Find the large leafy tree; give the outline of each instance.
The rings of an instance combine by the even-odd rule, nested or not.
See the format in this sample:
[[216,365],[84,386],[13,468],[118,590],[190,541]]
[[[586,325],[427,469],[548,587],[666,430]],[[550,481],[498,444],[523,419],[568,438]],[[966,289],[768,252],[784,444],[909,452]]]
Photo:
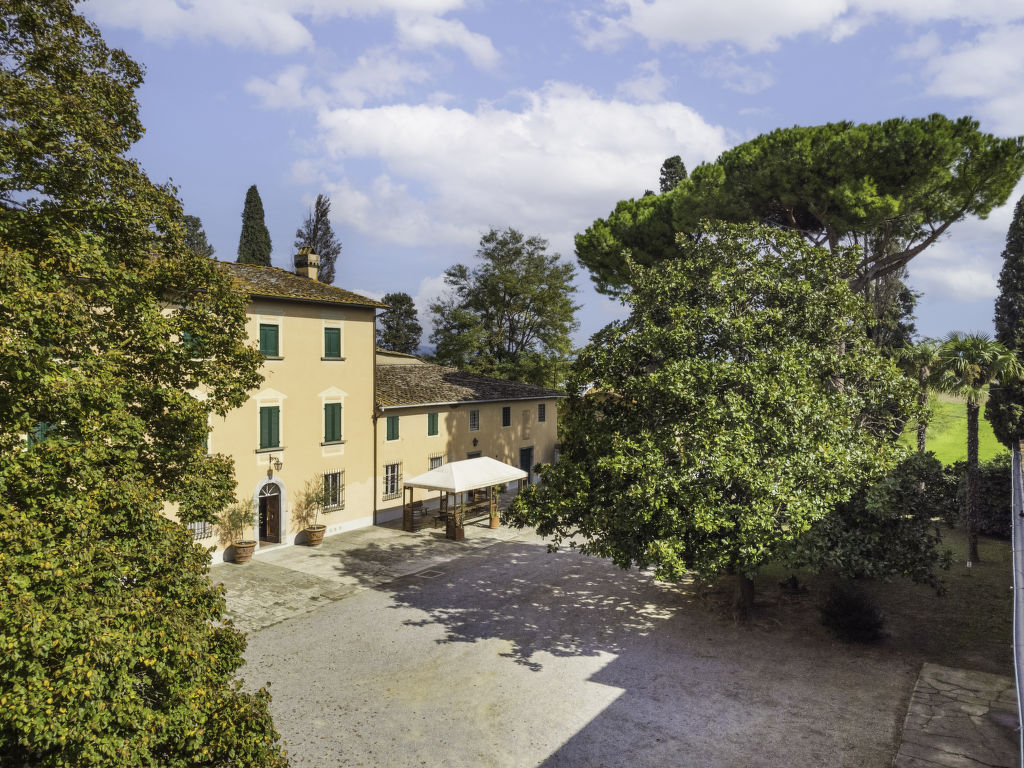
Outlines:
[[[1017,203],[1007,235],[999,281],[999,293],[995,305],[995,320],[996,340],[1017,354],[1020,359],[1024,354],[1024,196]],[[991,424],[997,438],[1007,446],[1024,438],[1024,384],[1006,383],[991,387],[985,410],[985,416]]]
[[333,283],[336,273],[336,261],[342,250],[342,245],[335,234],[329,219],[331,203],[330,198],[322,194],[318,194],[313,206],[302,225],[296,232],[294,244],[296,249],[307,247],[319,257],[318,280],[325,283]]
[[446,269],[446,283],[452,289],[449,296],[431,304],[434,325],[430,340],[434,345],[437,362],[470,371],[543,385],[558,385],[565,361],[571,349],[571,333],[579,326],[574,316],[578,306],[572,300],[577,290],[573,283],[575,268],[547,250],[547,241],[538,236],[525,237],[517,230],[510,228],[502,231],[492,229],[482,237],[477,253],[478,265],[472,268],[459,264]]
[[588,268],[599,291],[615,294],[627,286],[626,254],[642,265],[680,257],[673,244],[676,231],[693,233],[702,218],[765,223],[795,231],[810,242],[835,251],[854,244],[863,248],[860,260],[844,266],[844,275],[858,291],[876,279],[895,273],[942,236],[954,223],[968,216],[983,216],[1005,202],[1024,169],[1024,139],[1002,139],[979,131],[977,122],[967,117],[952,120],[937,114],[925,118],[889,120],[872,124],[841,123],[779,129],[725,151],[716,161],[698,166],[687,179],[665,194],[620,202],[606,219],[599,219],[575,240],[579,261]]
[[591,554],[609,557],[620,566],[654,566],[658,578],[678,580],[690,571],[708,579],[726,571],[739,574],[739,607],[748,610],[753,598],[752,577],[761,566],[830,513],[839,502],[893,465],[900,450],[891,438],[914,400],[910,384],[863,334],[851,333],[851,318],[861,318],[865,307],[835,270],[836,257],[851,267],[855,255],[829,253],[790,233],[761,226],[721,225],[699,230],[701,238],[680,237],[681,258],[650,268],[635,267],[628,277],[632,289],[622,298],[631,310],[628,319],[606,326],[580,351],[568,377],[568,397],[559,414],[562,449],[559,462],[542,468],[543,482],[525,492],[515,503],[514,521]]
[[986,388],[993,384],[1005,385],[1024,379],[1024,368],[1013,352],[984,334],[951,332],[944,340],[937,354],[935,385],[939,390],[964,399],[966,403],[967,427],[967,458],[966,481],[967,500],[968,560],[979,562],[977,525],[980,487],[978,457],[978,416]]
[[183,520],[210,519],[234,489],[231,461],[204,451],[208,418],[240,404],[259,381],[259,356],[245,341],[245,302],[211,260],[187,247],[181,206],[170,187],[153,184],[126,152],[142,134],[135,94],[143,72],[123,51],[111,49],[68,0],[11,0],[0,11],[0,340],[5,352],[0,358],[0,764],[21,766],[282,765],[265,693],[243,693],[236,678],[245,639],[221,619],[224,599],[208,580],[209,553],[195,546],[187,529],[160,514],[165,502],[174,502]]
[[382,300],[389,307],[378,317],[377,345],[383,349],[412,355],[418,350],[422,333],[422,327],[418,320],[416,309],[412,297],[402,292],[386,293]]
[[237,261],[241,263],[271,266],[271,240],[265,222],[263,205],[257,188],[255,184],[247,190],[242,215],[242,226],[237,254]]
[[933,521],[937,518],[949,519],[955,507],[955,494],[947,481],[943,465],[932,453],[915,452],[903,458],[893,470],[881,479],[870,482],[826,516],[812,525],[810,531],[796,541],[786,559],[794,566],[816,568],[844,578],[877,578],[908,577],[918,583],[927,583],[940,592],[943,586],[937,569],[948,569],[952,559],[951,551],[943,549],[941,533]]

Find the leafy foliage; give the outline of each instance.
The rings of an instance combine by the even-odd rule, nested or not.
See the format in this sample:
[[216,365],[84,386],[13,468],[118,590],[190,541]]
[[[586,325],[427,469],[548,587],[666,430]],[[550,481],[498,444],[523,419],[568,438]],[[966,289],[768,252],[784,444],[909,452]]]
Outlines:
[[259,354],[245,343],[245,301],[210,259],[188,247],[181,206],[170,187],[154,185],[125,153],[142,134],[135,93],[142,71],[124,52],[107,48],[98,31],[63,0],[6,3],[0,17],[0,339],[0,592],[0,764],[21,766],[284,765],[263,692],[246,694],[233,675],[242,663],[244,637],[222,622],[223,594],[207,580],[208,553],[194,545],[187,528],[160,515],[165,502],[175,502],[183,520],[211,519],[235,489],[230,458],[206,455],[207,418],[240,405],[259,380]]
[[942,465],[932,454],[916,452],[907,456],[886,476],[869,484],[811,527],[810,532],[796,543],[790,559],[794,566],[809,566],[834,572],[844,578],[867,577],[881,580],[903,575],[941,590],[941,582],[935,568],[949,569],[951,553],[941,548],[941,538],[934,519],[947,519],[955,507],[954,488],[948,481]]
[[663,163],[661,167],[659,180],[660,184],[660,191],[664,193],[676,188],[687,176],[687,172],[684,164],[679,154],[666,159]]
[[383,349],[406,354],[415,354],[419,348],[422,331],[412,297],[402,292],[386,293],[382,300],[389,308],[378,317],[377,345]]
[[237,255],[237,262],[267,266],[271,266],[271,240],[265,222],[263,205],[257,188],[254,183],[247,191],[242,216],[242,226]]
[[586,553],[609,557],[623,568],[654,566],[658,579],[678,580],[691,571],[706,579],[730,570],[749,577],[864,484],[892,467],[900,451],[888,437],[912,404],[910,383],[862,336],[850,338],[850,318],[863,318],[864,306],[834,270],[834,254],[808,245],[797,236],[766,227],[722,225],[703,229],[695,240],[680,236],[681,258],[650,269],[635,267],[628,277],[633,289],[623,297],[631,316],[599,331],[577,357],[568,379],[568,398],[559,409],[562,450],[559,463],[542,468],[543,483],[528,489],[516,500],[511,519]]
[[952,120],[937,114],[918,119],[894,119],[872,124],[837,123],[775,130],[726,151],[713,163],[702,164],[674,189],[658,196],[620,202],[608,218],[598,220],[575,240],[579,261],[589,269],[598,290],[612,295],[628,287],[625,253],[642,266],[681,257],[674,244],[675,232],[695,233],[702,219],[764,223],[796,231],[810,242],[834,250],[855,244],[863,248],[862,258],[843,267],[858,291],[874,279],[896,272],[935,241],[953,224],[969,215],[984,216],[1005,201],[1024,170],[1024,139],[1001,139],[978,131],[978,122],[966,117]]
[[[1024,354],[1024,196],[1017,203],[1007,235],[1005,248],[1002,253],[1003,263],[999,279],[999,292],[995,306],[995,318],[996,340],[1017,354],[1020,359]],[[1014,441],[1024,438],[1024,384],[1006,384],[990,388],[986,409],[986,417],[992,426],[997,438],[1007,447]]]
[[895,348],[893,356],[901,370],[917,384],[918,408],[917,448],[919,452],[924,453],[926,449],[928,424],[931,414],[929,407],[929,394],[933,381],[933,369],[938,362],[939,343],[933,339],[923,339],[916,344],[909,344]]
[[333,231],[329,216],[331,203],[330,198],[322,194],[318,194],[313,207],[300,227],[296,232],[294,244],[295,249],[307,247],[319,257],[318,281],[330,284],[334,281],[336,274],[336,261],[342,250],[342,245]]
[[967,418],[967,465],[966,469],[967,499],[967,526],[970,561],[978,562],[977,522],[980,505],[980,486],[978,452],[978,419],[981,400],[986,388],[995,383],[1004,385],[1017,382],[1024,378],[1024,367],[1013,352],[984,334],[962,334],[951,331],[938,351],[935,385],[939,390],[966,400]]
[[318,474],[307,480],[299,494],[295,509],[295,518],[304,527],[318,525],[319,515],[323,513],[327,503],[325,483],[322,475]]
[[846,583],[836,583],[832,588],[821,610],[822,623],[831,630],[843,641],[869,644],[881,641],[886,636],[883,630],[885,623],[885,617],[875,600],[866,593]]
[[492,229],[482,237],[477,254],[480,264],[472,269],[460,263],[446,270],[446,283],[453,290],[450,296],[430,305],[435,325],[429,340],[436,345],[435,358],[438,363],[456,366],[463,370],[542,385],[558,385],[571,345],[571,333],[579,326],[574,317],[579,305],[573,304],[575,268],[556,255],[547,253],[547,241],[537,235],[526,238],[515,229],[509,228],[501,232]]
[[[979,463],[978,469],[979,505],[977,511],[976,527],[978,534],[1010,539],[1012,523],[1012,512],[1007,491],[1011,470],[1011,453],[1005,453],[986,462]],[[956,503],[946,520],[952,525],[967,527],[967,502],[966,461],[959,461],[946,468],[948,482],[954,490]]]

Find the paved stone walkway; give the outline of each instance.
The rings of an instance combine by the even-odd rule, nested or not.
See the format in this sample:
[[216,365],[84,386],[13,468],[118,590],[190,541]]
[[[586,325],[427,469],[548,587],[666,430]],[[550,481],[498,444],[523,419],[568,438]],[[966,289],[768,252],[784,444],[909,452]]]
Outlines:
[[1012,678],[980,672],[925,663],[922,669],[914,690],[894,768],[1011,768],[1019,766],[1016,693]]
[[414,533],[403,532],[397,520],[394,524],[364,528],[327,537],[320,547],[291,546],[265,551],[248,564],[219,563],[210,568],[211,579],[227,588],[227,615],[240,630],[251,632],[315,610],[321,606],[344,598],[358,591],[378,586],[403,576],[428,570],[434,566],[516,537],[517,531],[507,528],[490,529],[486,522],[466,525],[466,538],[462,543],[445,539],[444,529],[426,527]]

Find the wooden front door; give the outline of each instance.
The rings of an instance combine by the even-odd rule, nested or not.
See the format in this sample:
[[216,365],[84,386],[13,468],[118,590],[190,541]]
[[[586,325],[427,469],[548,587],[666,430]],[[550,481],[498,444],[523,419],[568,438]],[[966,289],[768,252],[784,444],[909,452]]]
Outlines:
[[269,483],[260,490],[259,499],[259,538],[262,543],[280,543],[280,488],[274,483]]

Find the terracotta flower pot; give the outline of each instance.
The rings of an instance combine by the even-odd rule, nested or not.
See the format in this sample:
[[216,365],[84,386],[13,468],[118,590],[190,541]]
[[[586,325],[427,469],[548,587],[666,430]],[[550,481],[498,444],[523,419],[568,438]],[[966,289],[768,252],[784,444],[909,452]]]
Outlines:
[[499,528],[500,522],[499,516],[495,515],[490,517],[490,528],[495,529]]
[[233,561],[237,564],[243,564],[249,562],[252,558],[254,550],[256,545],[256,541],[238,541],[233,544]]
[[308,526],[304,530],[307,545],[313,547],[319,546],[322,542],[326,531],[326,526],[322,524]]

